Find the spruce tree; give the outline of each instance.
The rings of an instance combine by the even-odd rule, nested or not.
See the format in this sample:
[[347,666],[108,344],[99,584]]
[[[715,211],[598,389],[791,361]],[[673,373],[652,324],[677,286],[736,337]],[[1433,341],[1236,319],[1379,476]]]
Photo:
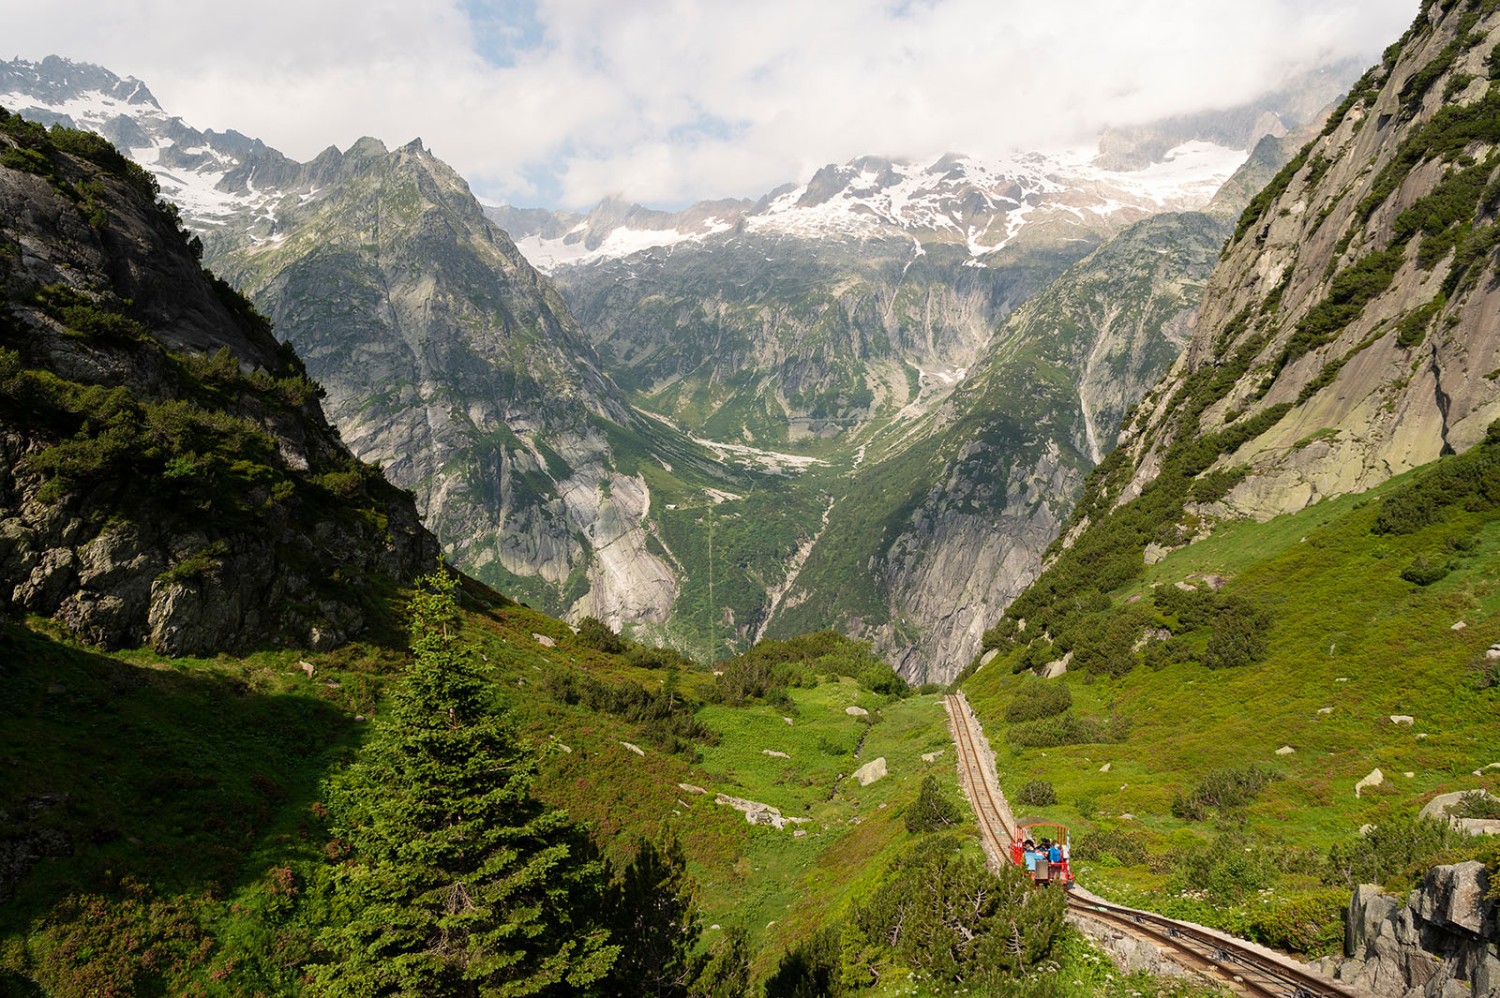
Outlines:
[[602,866],[562,812],[539,803],[529,793],[535,764],[502,717],[486,703],[485,687],[458,635],[461,621],[452,578],[440,572],[421,580],[410,604],[412,665],[392,692],[375,737],[329,792],[334,831],[350,846],[349,858],[331,877],[335,910],[342,916],[325,938],[334,961],[313,968],[314,993],[332,996],[500,996],[585,993],[606,974],[618,951],[596,921],[603,887]]
[[936,779],[928,774],[921,783],[918,796],[905,815],[905,822],[909,831],[915,833],[935,831],[959,823],[960,813],[955,803],[943,793]]

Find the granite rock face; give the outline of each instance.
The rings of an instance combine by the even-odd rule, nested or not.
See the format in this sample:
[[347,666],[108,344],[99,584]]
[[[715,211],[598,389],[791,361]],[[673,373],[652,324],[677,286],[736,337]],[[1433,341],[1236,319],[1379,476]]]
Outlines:
[[432,565],[438,551],[410,499],[353,458],[324,417],[301,363],[236,293],[202,269],[174,214],[158,207],[148,178],[102,143],[78,132],[52,138],[12,117],[0,132],[0,150],[27,169],[0,168],[0,601],[19,610],[54,618],[83,640],[106,647],[148,644],[167,655],[208,654],[277,644],[324,648],[361,632],[373,586],[406,580]]
[[[1123,438],[1131,470],[1115,501],[1129,502],[1155,478],[1179,433],[1199,438],[1246,426],[1245,437],[1203,473],[1246,471],[1221,500],[1184,511],[1199,524],[1232,517],[1270,518],[1329,497],[1370,489],[1395,475],[1475,445],[1500,414],[1500,298],[1493,254],[1481,250],[1493,236],[1491,210],[1478,194],[1494,174],[1483,162],[1496,143],[1482,126],[1468,145],[1445,140],[1487,119],[1491,71],[1485,60],[1500,38],[1500,14],[1475,3],[1427,3],[1411,29],[1359,83],[1329,124],[1245,212],[1209,282],[1194,336],[1172,373],[1148,395]],[[1200,410],[1185,393],[1202,393],[1216,369],[1243,371],[1226,389],[1212,389]],[[1441,225],[1427,214],[1443,204]]]
[[1431,868],[1418,888],[1405,900],[1381,893],[1373,884],[1356,888],[1346,913],[1345,957],[1320,960],[1323,971],[1381,998],[1443,998],[1454,993],[1479,998],[1500,997],[1500,956],[1496,956],[1496,902],[1484,899],[1490,882],[1483,863],[1473,861]]

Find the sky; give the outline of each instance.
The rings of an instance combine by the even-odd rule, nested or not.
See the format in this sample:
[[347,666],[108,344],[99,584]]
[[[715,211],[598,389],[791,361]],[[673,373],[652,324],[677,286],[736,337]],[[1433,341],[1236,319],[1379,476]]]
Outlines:
[[1292,74],[1351,57],[1369,63],[1413,21],[1419,0],[750,0],[262,0],[252,5],[180,0],[0,0],[0,59],[62,56],[143,80],[168,112],[201,129],[237,129],[301,161],[370,134],[395,147],[418,137],[489,202],[583,209],[609,194],[661,208],[717,197],[756,197],[783,183],[804,181],[820,166],[865,155],[928,160],[948,151],[982,157],[1089,144],[1102,128],[1243,103]]

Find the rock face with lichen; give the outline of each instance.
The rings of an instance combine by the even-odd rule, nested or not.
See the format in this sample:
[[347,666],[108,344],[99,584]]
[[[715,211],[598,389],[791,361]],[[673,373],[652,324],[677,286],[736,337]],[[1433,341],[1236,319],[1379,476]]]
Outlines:
[[1123,462],[1103,491],[1116,505],[1140,495],[1166,467],[1181,468],[1179,441],[1197,439],[1219,443],[1218,454],[1196,473],[1204,482],[1218,475],[1224,487],[1184,510],[1177,544],[1202,535],[1203,523],[1227,517],[1269,518],[1331,496],[1370,489],[1392,476],[1479,443],[1500,412],[1500,286],[1496,280],[1497,209],[1500,205],[1500,62],[1491,55],[1500,39],[1500,12],[1478,2],[1428,3],[1402,40],[1358,82],[1318,138],[1305,147],[1244,212],[1207,287],[1195,335],[1172,373],[1149,393],[1122,434]]
[[1483,863],[1473,861],[1429,869],[1421,885],[1405,900],[1382,893],[1374,885],[1360,885],[1353,895],[1346,916],[1345,952],[1342,959],[1331,957],[1318,961],[1321,969],[1380,998],[1434,998],[1458,995],[1486,998],[1500,997],[1500,959],[1494,952],[1498,941],[1495,900],[1486,898],[1490,882]]
[[363,630],[375,593],[430,566],[438,551],[410,499],[349,453],[322,414],[317,386],[244,299],[199,266],[200,245],[180,229],[175,210],[157,204],[153,180],[94,135],[69,130],[51,133],[7,113],[0,121],[0,598],[16,610],[53,617],[83,640],[109,647],[149,644],[167,655],[208,654],[279,644],[327,648]]

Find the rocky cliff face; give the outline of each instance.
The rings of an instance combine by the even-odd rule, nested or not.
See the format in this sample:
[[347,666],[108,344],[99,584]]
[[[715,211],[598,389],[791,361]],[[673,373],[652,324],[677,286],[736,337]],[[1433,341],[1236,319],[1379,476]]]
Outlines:
[[672,216],[603,205],[559,238],[511,210],[503,216],[528,228],[519,245],[536,260],[551,261],[551,273],[609,369],[638,400],[712,437],[781,446],[857,437],[859,429],[931,406],[976,361],[1010,312],[1123,227],[1164,210],[1202,207],[1244,158],[1244,151],[1189,141],[1125,172],[1111,173],[1084,163],[1028,155],[1007,163],[985,163],[950,155],[926,165],[867,157],[821,169],[805,184],[773,191],[755,205],[715,202]]
[[665,620],[677,595],[672,567],[647,548],[644,527],[651,497],[644,478],[618,471],[609,435],[634,428],[637,418],[599,365],[555,291],[526,262],[506,235],[486,219],[463,180],[416,142],[393,152],[366,138],[344,153],[329,152],[304,168],[309,177],[273,207],[275,226],[268,233],[225,233],[209,240],[209,256],[272,317],[281,336],[297,344],[328,393],[328,410],[355,454],[380,463],[390,480],[411,490],[453,560],[471,574],[559,612],[592,613],[617,626]]
[[411,499],[354,459],[322,416],[316,384],[242,297],[202,269],[174,210],[157,205],[154,180],[93,135],[71,131],[53,133],[0,111],[0,468],[0,595],[10,607],[55,618],[82,639],[110,647],[147,643],[167,654],[209,654],[277,644],[326,647],[359,632],[379,589],[429,567],[437,554],[434,540],[420,525]]
[[1358,84],[1318,138],[1302,151],[1246,211],[1207,290],[1198,329],[1181,362],[1149,399],[1128,432],[1128,473],[1120,476],[1116,503],[1143,493],[1184,439],[1221,437],[1228,447],[1204,473],[1226,472],[1241,479],[1221,500],[1186,512],[1181,537],[1194,535],[1187,518],[1268,517],[1338,494],[1370,488],[1393,475],[1475,444],[1500,412],[1500,294],[1495,281],[1496,210],[1500,205],[1500,65],[1493,53],[1500,36],[1500,14],[1489,3],[1428,3],[1412,28]]
[[819,592],[836,592],[846,600],[851,588],[843,579],[869,573],[879,582],[877,601],[843,624],[870,638],[912,678],[950,680],[977,650],[983,630],[1040,569],[1042,553],[1060,529],[1088,471],[1113,444],[1124,413],[1170,365],[1187,340],[1198,297],[1229,227],[1221,217],[1191,213],[1162,215],[1136,224],[1075,265],[1012,316],[982,359],[936,412],[858,476],[830,517],[830,538],[864,520],[881,528],[814,550],[774,628],[792,632],[810,623],[809,613],[838,612]]
[[1500,994],[1500,958],[1497,954],[1496,904],[1487,896],[1491,882],[1483,863],[1473,861],[1429,869],[1421,885],[1405,899],[1385,894],[1373,885],[1362,885],[1355,891],[1346,914],[1344,958],[1324,958],[1320,969],[1379,998],[1497,998]]

